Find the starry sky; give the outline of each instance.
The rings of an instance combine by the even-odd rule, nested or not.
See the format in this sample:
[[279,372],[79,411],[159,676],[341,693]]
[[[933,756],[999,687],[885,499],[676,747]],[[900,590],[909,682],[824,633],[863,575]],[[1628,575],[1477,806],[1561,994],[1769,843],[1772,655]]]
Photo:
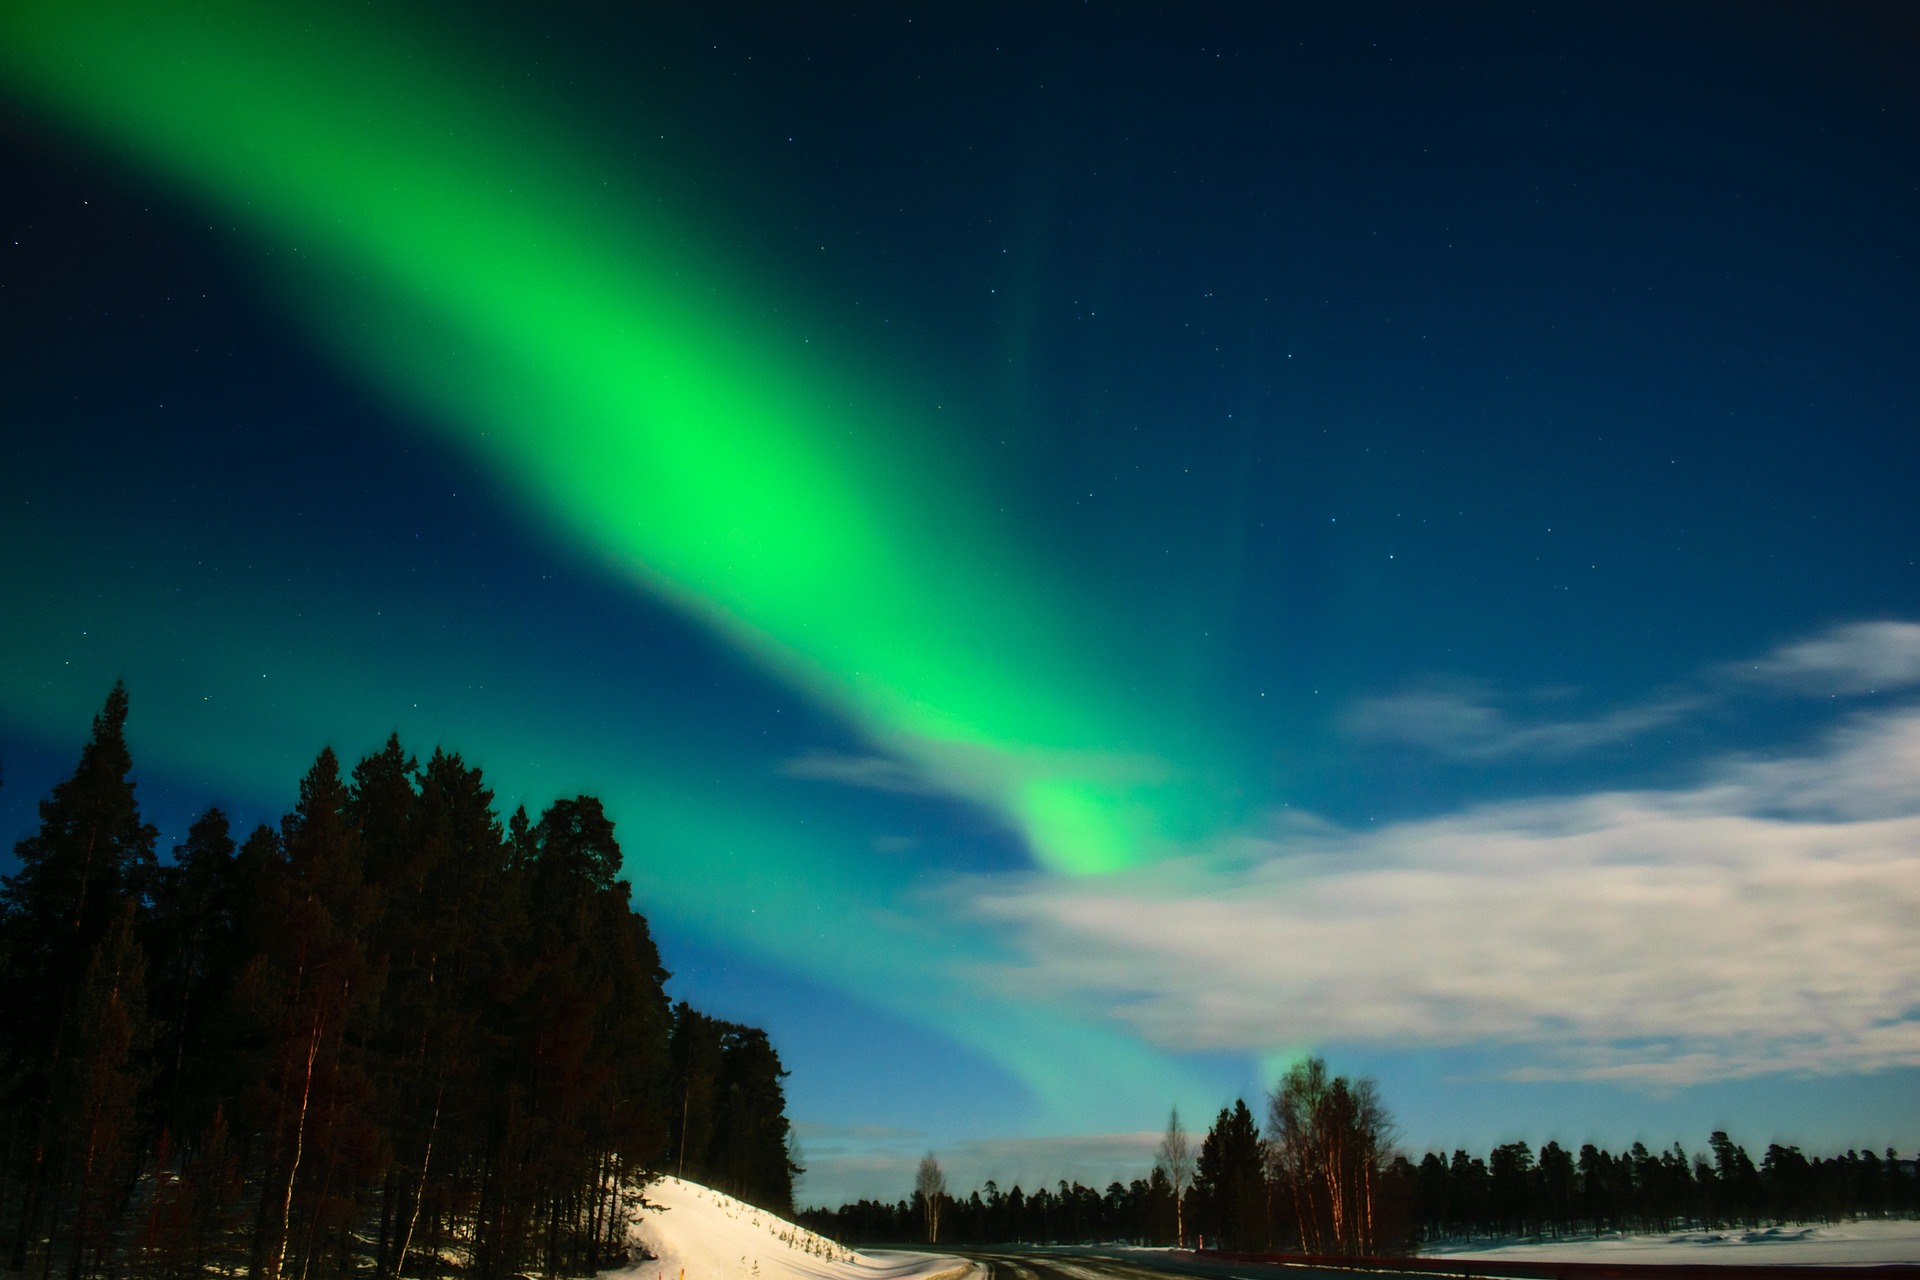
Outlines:
[[1512,1140],[1700,1145],[1713,1127],[1750,1142],[1920,1147],[1920,270],[1920,27],[1901,6],[1377,6],[1166,13],[1147,6],[538,6],[23,0],[0,11],[0,764],[0,839],[23,836],[114,679],[128,681],[142,802],[170,845],[206,804],[272,821],[318,747],[445,746],[481,765],[507,804],[589,792],[607,801],[680,998],[769,1028],[787,1063],[809,1201],[904,1193],[921,1152],[941,1150],[954,1183],[1136,1176],[1172,1102],[1197,1124],[1307,1051],[1379,1078],[1411,1149]]

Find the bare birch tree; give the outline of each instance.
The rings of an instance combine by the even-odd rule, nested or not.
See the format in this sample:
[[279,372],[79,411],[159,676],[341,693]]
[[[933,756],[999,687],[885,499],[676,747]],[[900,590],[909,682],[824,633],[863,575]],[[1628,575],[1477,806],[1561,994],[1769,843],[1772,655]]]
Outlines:
[[1289,1069],[1270,1099],[1268,1134],[1275,1177],[1290,1196],[1305,1253],[1365,1255],[1378,1252],[1374,1207],[1381,1173],[1390,1157],[1395,1128],[1371,1079],[1329,1078],[1324,1060],[1312,1057]]
[[1186,1193],[1193,1183],[1195,1172],[1195,1159],[1188,1136],[1179,1121],[1177,1107],[1170,1110],[1168,1126],[1156,1154],[1156,1166],[1163,1170],[1172,1189],[1176,1220],[1176,1239],[1181,1248],[1185,1246],[1183,1207]]
[[941,1203],[946,1194],[946,1182],[942,1169],[933,1153],[929,1152],[920,1163],[917,1174],[915,1187],[916,1197],[921,1200],[927,1229],[928,1242],[937,1244]]

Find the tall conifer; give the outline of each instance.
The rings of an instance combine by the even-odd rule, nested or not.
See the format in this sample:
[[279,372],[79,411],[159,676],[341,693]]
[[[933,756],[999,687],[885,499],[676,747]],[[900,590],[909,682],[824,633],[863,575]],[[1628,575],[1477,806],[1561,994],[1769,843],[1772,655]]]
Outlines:
[[139,1101],[147,1079],[148,1028],[144,987],[145,961],[135,933],[134,906],[129,900],[94,949],[74,1007],[68,1051],[57,1065],[53,1104],[55,1138],[64,1152],[72,1223],[67,1246],[69,1280],[98,1271],[113,1243],[112,1235],[130,1193],[137,1152]]
[[253,903],[225,813],[214,807],[193,823],[184,844],[174,847],[172,862],[160,868],[145,931],[149,940],[151,1005],[156,1025],[156,1119],[175,1143],[204,1129],[222,1100],[237,1091],[241,1041],[232,1010],[233,987],[252,946],[248,926]]
[[50,1235],[67,1153],[59,1149],[53,1100],[63,1064],[72,1061],[79,990],[102,939],[152,881],[156,830],[140,819],[124,732],[129,703],[124,686],[117,683],[97,716],[74,773],[41,802],[39,831],[14,846],[20,870],[0,883],[0,943],[7,980],[0,988],[0,1021],[9,1031],[0,1041],[0,1109],[10,1133],[15,1166],[3,1175],[13,1189],[10,1260],[15,1269],[24,1267],[31,1243],[43,1228]]
[[283,823],[284,858],[266,870],[257,912],[259,952],[245,984],[263,1031],[267,1057],[254,1103],[269,1142],[254,1240],[252,1271],[257,1280],[278,1280],[291,1247],[309,1263],[328,1235],[350,1222],[352,1190],[377,1157],[378,1138],[369,1125],[370,1086],[347,1032],[376,996],[381,976],[369,960],[365,943],[375,919],[376,897],[365,881],[361,837],[347,815],[347,795],[333,751],[327,749],[301,782],[299,806]]

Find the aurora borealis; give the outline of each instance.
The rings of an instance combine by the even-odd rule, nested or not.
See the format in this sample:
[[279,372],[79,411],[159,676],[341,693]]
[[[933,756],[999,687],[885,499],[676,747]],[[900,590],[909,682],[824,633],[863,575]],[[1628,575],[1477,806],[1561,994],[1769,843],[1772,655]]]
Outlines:
[[759,309],[636,199],[612,200],[589,183],[596,166],[556,127],[540,129],[523,103],[485,101],[481,76],[396,59],[395,49],[426,43],[404,31],[356,30],[324,9],[194,6],[191,12],[59,5],[15,10],[10,43],[20,79],[191,189],[323,263],[285,286],[331,341],[395,395],[417,404],[505,476],[544,519],[625,566],[635,578],[927,771],[935,783],[1001,808],[1050,867],[1104,871],[1147,857],[1161,816],[1146,791],[1162,779],[1126,759],[1150,751],[1140,715],[1102,687],[1097,626],[1068,627],[1058,603],[992,526],[957,460],[916,445],[925,429],[801,355],[799,335],[756,322]]
[[[1701,882],[1803,886],[1806,840],[1864,860],[1819,927],[1877,936],[1910,858],[1916,547],[1911,159],[1895,159],[1918,105],[1870,22],[1776,15],[1724,48],[1706,12],[1647,47],[1602,17],[1448,19],[1385,8],[1338,22],[1046,15],[498,12],[237,4],[21,3],[0,12],[0,76],[22,196],[8,228],[5,533],[4,814],[25,815],[112,679],[128,679],[145,798],[171,826],[215,799],[258,821],[319,745],[448,744],[529,806],[581,790],[607,798],[674,968],[788,1036],[798,1117],[821,1133],[820,1195],[861,1189],[862,1126],[913,1130],[907,1143],[1151,1129],[1173,1096],[1200,1112],[1306,1046],[1346,1050],[1440,1141],[1564,1113],[1575,1126],[1777,1107],[1793,1078],[1846,1119],[1911,1086],[1920,1056],[1903,956],[1762,949],[1707,976],[1725,1016],[1693,1020],[1633,953],[1682,945],[1685,917],[1607,912],[1523,993],[1499,980],[1509,956],[1555,954],[1554,917],[1593,891],[1664,904]],[[1537,872],[1541,884],[1440,982],[1378,939],[1458,928]],[[1802,965],[1859,1023],[1768,1040],[1757,992]],[[1793,893],[1731,894],[1721,921],[1799,939]],[[1871,748],[1882,790],[1837,800],[1818,781]],[[1384,965],[1358,999],[1325,962],[1348,938]],[[1290,959],[1309,902],[1354,926]],[[1603,992],[1551,978],[1586,963],[1614,974]],[[1516,1122],[1502,1108],[1516,1077],[1542,1101]],[[1700,851],[1745,823],[1753,836],[1717,862]],[[1215,952],[1239,928],[1258,964]],[[1622,887],[1616,856],[1658,868]]]

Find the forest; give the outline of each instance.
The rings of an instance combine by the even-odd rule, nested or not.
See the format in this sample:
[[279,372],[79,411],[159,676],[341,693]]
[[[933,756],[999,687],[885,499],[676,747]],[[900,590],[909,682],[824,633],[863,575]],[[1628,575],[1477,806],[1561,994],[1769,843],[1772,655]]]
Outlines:
[[347,771],[329,748],[299,781],[294,811],[239,838],[221,810],[209,808],[164,862],[137,803],[125,733],[129,697],[116,686],[96,719],[75,771],[40,803],[38,831],[17,843],[18,868],[0,890],[0,1259],[9,1269],[50,1277],[246,1275],[256,1280],[334,1276],[585,1274],[626,1261],[625,1218],[644,1172],[677,1172],[778,1212],[791,1212],[794,1173],[780,1059],[765,1034],[668,1001],[660,955],[632,898],[613,824],[593,797],[558,800],[534,821],[520,808],[502,823],[479,770],[438,749],[423,765],[394,739]]
[[[38,830],[15,845],[18,870],[0,885],[0,1266],[42,1277],[172,1279],[216,1273],[268,1280],[348,1275],[579,1276],[626,1262],[625,1223],[647,1174],[672,1171],[784,1215],[793,1212],[795,1165],[779,1058],[764,1031],[715,1019],[667,998],[661,956],[632,897],[613,823],[586,795],[501,819],[479,770],[438,749],[423,765],[395,739],[348,769],[322,749],[282,821],[238,837],[220,809],[208,809],[164,862],[135,797],[124,688],[113,689],[71,774],[40,803]],[[911,1198],[807,1211],[805,1223],[846,1243],[1176,1243],[1241,1252],[1402,1253],[1445,1240],[1746,1226],[1920,1213],[1920,1172],[1892,1150],[1817,1157],[1774,1144],[1757,1161],[1721,1132],[1702,1151],[1498,1146],[1485,1156],[1401,1153],[1377,1088],[1308,1059],[1289,1070],[1268,1100],[1265,1132],[1244,1100],[1222,1109],[1196,1148],[1172,1115],[1150,1176],[1099,1191],[1076,1184],[950,1196],[931,1154]]]
[[1723,1132],[1712,1133],[1705,1151],[1690,1155],[1678,1144],[1656,1153],[1637,1143],[1618,1155],[1587,1143],[1575,1155],[1551,1140],[1536,1151],[1522,1141],[1495,1146],[1487,1156],[1427,1152],[1417,1162],[1391,1148],[1395,1128],[1371,1082],[1330,1075],[1323,1061],[1310,1059],[1287,1072],[1270,1098],[1264,1135],[1244,1099],[1222,1109],[1194,1153],[1176,1114],[1171,1118],[1150,1176],[1097,1189],[1063,1181],[1054,1189],[1004,1190],[991,1181],[963,1198],[943,1195],[944,1178],[921,1176],[911,1197],[890,1203],[868,1200],[802,1215],[811,1228],[854,1244],[923,1242],[936,1233],[939,1244],[1176,1244],[1233,1252],[1362,1256],[1417,1253],[1424,1245],[1480,1239],[1551,1238],[1601,1233],[1750,1228],[1777,1223],[1920,1215],[1920,1160],[1865,1151],[1810,1158],[1794,1147],[1771,1144],[1758,1162]]

